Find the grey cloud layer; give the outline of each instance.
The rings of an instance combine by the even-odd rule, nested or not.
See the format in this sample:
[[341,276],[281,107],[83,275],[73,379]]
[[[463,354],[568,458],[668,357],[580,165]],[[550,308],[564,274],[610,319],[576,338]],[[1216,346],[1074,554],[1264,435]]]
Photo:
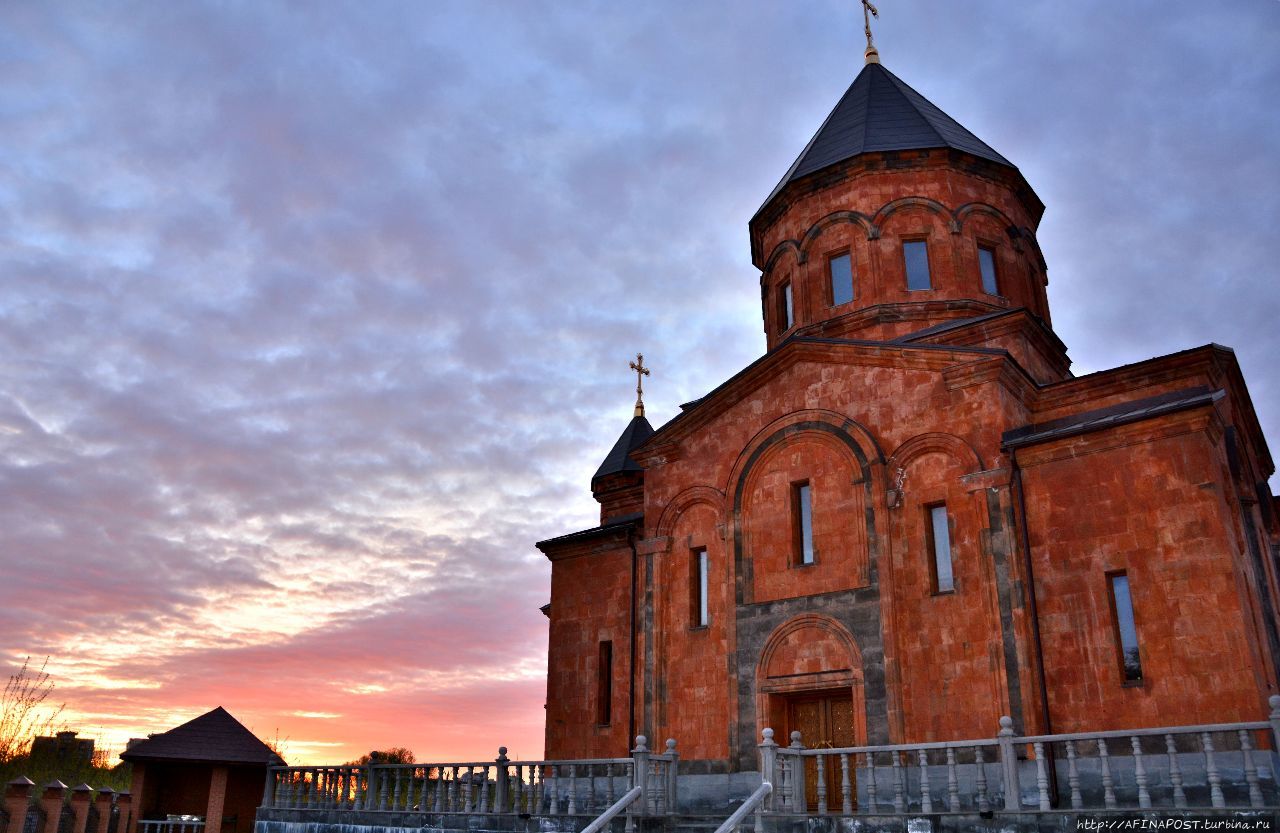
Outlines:
[[[420,692],[371,695],[385,709],[419,709],[460,695],[431,682],[468,667],[490,677],[542,661],[548,572],[530,542],[593,522],[587,479],[630,413],[625,359],[642,349],[653,368],[651,414],[665,418],[760,353],[757,273],[749,265],[745,223],[860,67],[859,16],[835,1],[799,6],[766,3],[555,6],[517,3],[254,4],[10,5],[0,11],[0,449],[0,557],[10,579],[0,587],[0,647],[12,658],[31,652],[67,656],[103,632],[153,653],[111,659],[99,673],[159,683],[146,702],[204,706],[236,692],[261,715],[293,709],[236,668],[285,669],[328,691],[324,707],[338,711],[353,679],[402,674],[422,681]],[[1280,4],[1242,2],[1211,12],[1197,3],[975,3],[955,8],[905,1],[885,9],[877,37],[888,66],[1018,164],[1050,207],[1042,231],[1057,327],[1085,371],[1218,340],[1236,347],[1270,439],[1280,437],[1275,246],[1280,118],[1266,100],[1280,85]],[[531,678],[506,684],[502,696],[538,734],[540,686]],[[206,628],[224,605],[261,610],[261,626]],[[119,706],[112,693],[80,688],[77,695],[104,711]],[[188,674],[198,666],[219,669],[202,689]],[[177,636],[155,655],[157,633]]]

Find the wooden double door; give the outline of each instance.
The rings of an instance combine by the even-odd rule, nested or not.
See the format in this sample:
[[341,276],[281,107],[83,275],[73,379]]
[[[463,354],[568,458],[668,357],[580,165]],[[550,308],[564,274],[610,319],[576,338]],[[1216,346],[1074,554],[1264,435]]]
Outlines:
[[[804,746],[811,749],[852,747],[858,744],[855,734],[854,705],[850,688],[832,690],[796,693],[788,696],[786,708],[788,727],[785,737],[789,739],[791,732],[799,730]],[[827,810],[839,813],[843,804],[841,768],[838,757],[824,759]],[[818,779],[816,758],[806,758],[805,790],[809,811],[818,811]],[[856,762],[851,759],[849,763],[849,778],[852,803],[856,807]]]

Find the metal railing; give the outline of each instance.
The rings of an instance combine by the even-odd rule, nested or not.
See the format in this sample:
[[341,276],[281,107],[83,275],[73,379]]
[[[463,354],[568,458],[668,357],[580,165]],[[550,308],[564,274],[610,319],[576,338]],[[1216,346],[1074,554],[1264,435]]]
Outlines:
[[754,812],[755,816],[755,833],[762,833],[764,829],[763,818],[764,802],[773,793],[773,785],[765,779],[761,784],[717,829],[715,833],[735,833],[746,816]]
[[944,742],[813,749],[804,748],[800,732],[793,732],[788,748],[775,744],[772,729],[764,730],[760,751],[762,777],[775,785],[774,796],[765,803],[764,812],[835,814],[975,812],[1069,809],[1229,808],[1252,809],[1280,807],[1276,751],[1280,749],[1280,696],[1271,696],[1269,720],[1217,724],[1017,737],[1009,717],[1002,717],[996,737]]

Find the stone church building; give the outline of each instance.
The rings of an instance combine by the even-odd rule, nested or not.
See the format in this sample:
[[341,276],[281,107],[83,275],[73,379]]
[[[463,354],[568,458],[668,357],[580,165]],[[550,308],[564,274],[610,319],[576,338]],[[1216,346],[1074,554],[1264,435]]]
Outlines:
[[1077,378],[1050,320],[1046,266],[1035,236],[1045,206],[1015,165],[888,71],[871,51],[866,65],[749,223],[752,260],[759,270],[766,353],[654,431],[640,405],[590,483],[602,510],[599,526],[538,543],[552,570],[545,756],[555,759],[624,756],[634,735],[677,739],[685,768],[708,773],[754,770],[761,729],[801,730],[807,746],[906,743],[992,736],[1001,715],[1010,715],[1019,733],[1047,733],[1261,719],[1280,667],[1280,520],[1267,481],[1275,469],[1234,353],[1212,344]]

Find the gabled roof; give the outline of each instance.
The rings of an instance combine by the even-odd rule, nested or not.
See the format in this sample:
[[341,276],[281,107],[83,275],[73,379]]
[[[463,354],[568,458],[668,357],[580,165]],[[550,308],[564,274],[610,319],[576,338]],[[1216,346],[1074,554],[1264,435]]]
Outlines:
[[952,118],[878,63],[869,63],[862,70],[762,206],[761,211],[791,182],[829,166],[864,153],[939,148],[952,148],[1012,168],[1013,164]]
[[592,478],[593,482],[598,479],[610,475],[628,471],[643,471],[641,467],[628,455],[652,435],[655,430],[643,415],[636,415],[620,436]]
[[211,711],[165,732],[154,735],[128,748],[120,757],[127,761],[142,761],[155,760],[213,762],[231,764],[282,765],[283,760],[221,706]]

